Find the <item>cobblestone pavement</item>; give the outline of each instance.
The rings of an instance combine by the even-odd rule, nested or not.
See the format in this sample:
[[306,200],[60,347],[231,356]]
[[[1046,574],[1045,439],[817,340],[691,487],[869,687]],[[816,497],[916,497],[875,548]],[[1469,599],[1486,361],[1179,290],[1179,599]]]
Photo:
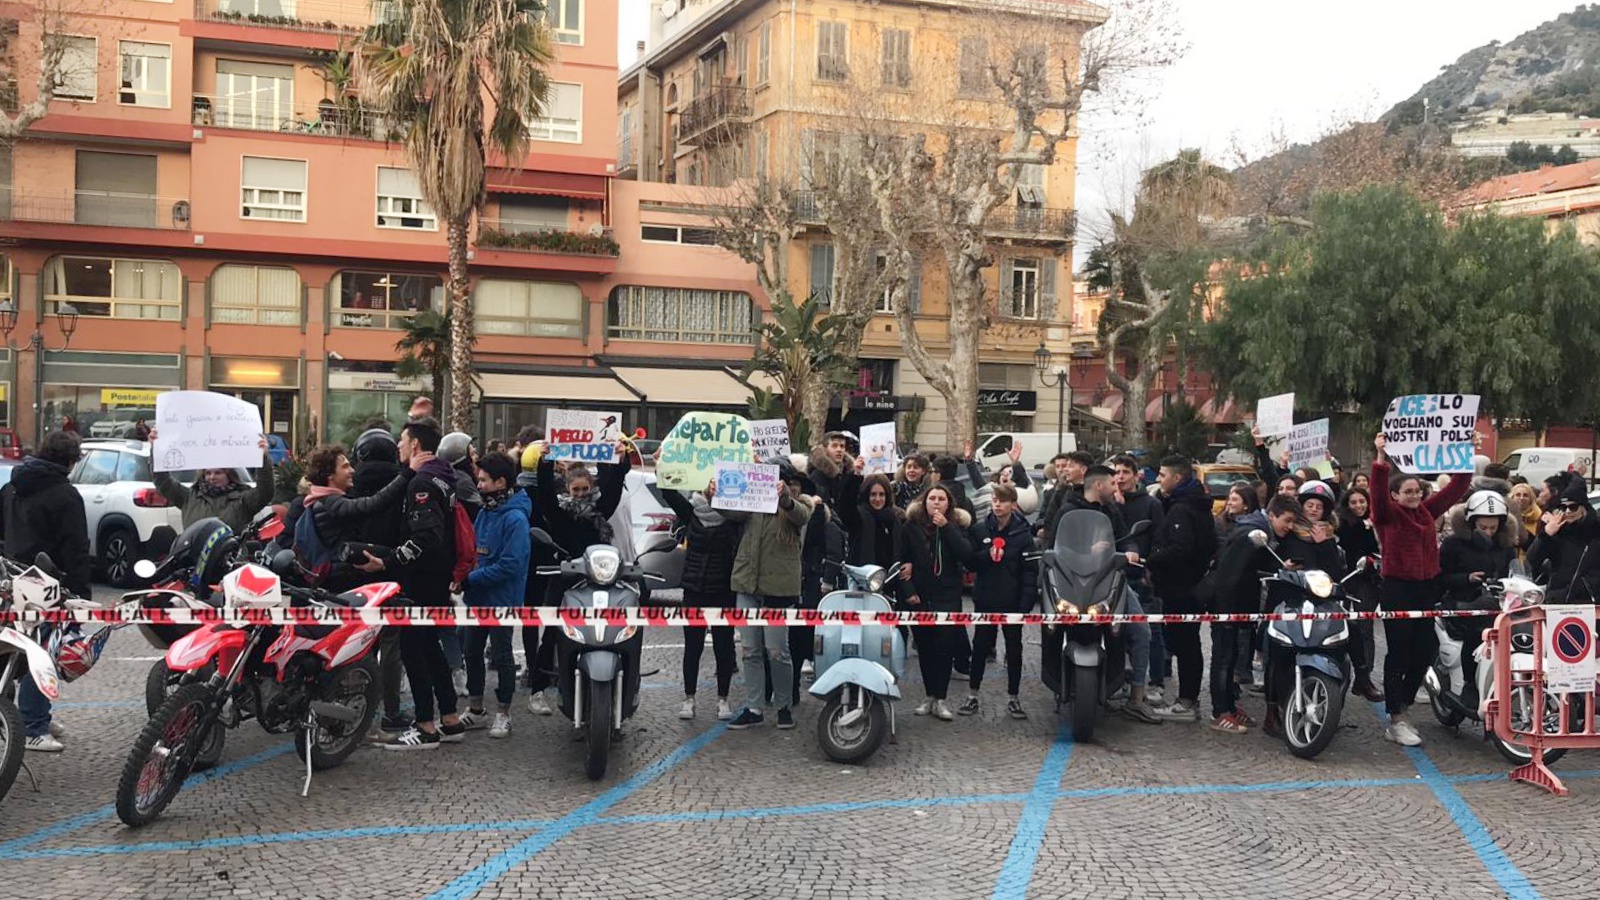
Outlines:
[[[1559,766],[1573,792],[1565,799],[1505,780],[1507,767],[1486,743],[1424,723],[1425,748],[1411,752],[1384,741],[1375,708],[1353,700],[1345,730],[1317,761],[1301,762],[1261,734],[1228,737],[1199,724],[1148,726],[1107,718],[1091,745],[1072,745],[1036,676],[1038,646],[1029,644],[1023,699],[1031,718],[1017,722],[1003,716],[1003,672],[989,671],[981,716],[945,723],[900,713],[900,739],[863,767],[843,767],[824,760],[812,729],[819,703],[804,702],[794,731],[728,732],[715,721],[710,652],[705,653],[698,718],[679,721],[681,637],[675,630],[650,634],[645,698],[602,782],[587,781],[566,719],[532,717],[518,694],[512,740],[494,741],[477,731],[463,744],[408,755],[363,748],[341,768],[318,774],[308,798],[298,796],[302,775],[287,737],[267,735],[251,724],[231,733],[223,767],[194,779],[159,822],[135,832],[120,825],[110,805],[126,752],[143,721],[142,680],[156,653],[130,628],[115,636],[95,672],[67,689],[57,717],[68,729],[68,753],[29,757],[41,791],[30,790],[25,774],[0,807],[0,898],[287,898],[745,898],[1365,898],[1599,898],[1600,771],[1591,757],[1576,753]],[[913,657],[906,695],[921,700]],[[1261,699],[1250,696],[1244,707],[1259,719]]]

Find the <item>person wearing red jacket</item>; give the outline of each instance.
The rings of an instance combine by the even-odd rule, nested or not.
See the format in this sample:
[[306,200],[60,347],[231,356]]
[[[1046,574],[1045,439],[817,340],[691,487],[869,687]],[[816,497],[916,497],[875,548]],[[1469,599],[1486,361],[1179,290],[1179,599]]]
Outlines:
[[[1383,553],[1380,599],[1383,610],[1423,610],[1437,607],[1443,594],[1436,521],[1469,493],[1472,475],[1454,474],[1446,487],[1425,500],[1421,477],[1404,473],[1391,478],[1384,435],[1378,434],[1373,442],[1377,451],[1372,468],[1372,518]],[[1419,746],[1423,741],[1406,716],[1438,647],[1433,622],[1427,619],[1384,619],[1383,623],[1387,647],[1384,668],[1385,705],[1391,720],[1385,738],[1405,746]]]

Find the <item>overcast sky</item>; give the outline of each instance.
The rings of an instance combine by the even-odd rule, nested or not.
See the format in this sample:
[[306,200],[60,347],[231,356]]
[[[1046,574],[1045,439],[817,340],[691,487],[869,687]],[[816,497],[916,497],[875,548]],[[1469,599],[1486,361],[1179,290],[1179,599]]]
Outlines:
[[[1171,0],[1182,20],[1190,50],[1176,66],[1148,80],[1149,105],[1144,123],[1118,122],[1113,130],[1092,118],[1085,119],[1078,185],[1079,205],[1085,215],[1082,245],[1102,226],[1107,205],[1121,206],[1140,169],[1171,156],[1183,147],[1200,147],[1216,162],[1233,166],[1237,146],[1259,156],[1279,131],[1294,140],[1311,139],[1335,122],[1373,118],[1405,98],[1468,50],[1494,39],[1506,41],[1576,6],[1577,0],[1348,0],[1336,4],[1315,4],[1274,0]],[[621,0],[620,61],[624,68],[635,58],[634,44],[646,34],[648,0]]]

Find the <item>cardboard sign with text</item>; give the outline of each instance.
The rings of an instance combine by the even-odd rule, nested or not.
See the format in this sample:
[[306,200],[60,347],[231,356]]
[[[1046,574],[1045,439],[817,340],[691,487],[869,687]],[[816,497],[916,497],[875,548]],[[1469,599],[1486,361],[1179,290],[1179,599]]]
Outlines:
[[679,420],[663,440],[656,468],[657,484],[663,489],[699,491],[713,480],[718,462],[747,463],[754,461],[750,424],[745,418],[731,413],[701,411],[688,413]]
[[863,425],[860,430],[860,449],[864,462],[863,475],[883,474],[894,476],[898,462],[895,422],[890,422]]
[[263,453],[259,446],[263,431],[260,406],[225,394],[207,391],[167,391],[156,396],[156,440],[152,449],[152,465],[156,472],[205,469],[258,468],[263,464]]
[[1410,474],[1442,474],[1473,473],[1474,437],[1480,399],[1478,395],[1449,394],[1445,395],[1411,395],[1394,398],[1384,416],[1382,430],[1387,440],[1387,454],[1400,471]]
[[[1320,473],[1320,464],[1326,463],[1329,450],[1329,419],[1323,418],[1312,422],[1299,424],[1292,427],[1286,437],[1286,442],[1290,468],[1309,467],[1318,468]],[[1328,468],[1331,474],[1331,463]]]
[[776,513],[781,489],[778,465],[720,462],[715,465],[714,476],[716,490],[711,504],[714,509],[758,513]]
[[621,414],[616,412],[601,412],[582,410],[552,410],[547,411],[546,429],[547,457],[555,461],[570,461],[594,464],[616,462],[616,443],[622,436]]
[[748,423],[752,446],[755,458],[760,462],[777,457],[787,457],[792,452],[787,420],[781,419],[753,420]]
[[1293,428],[1295,393],[1288,393],[1260,399],[1256,407],[1256,428],[1262,437],[1285,435]]

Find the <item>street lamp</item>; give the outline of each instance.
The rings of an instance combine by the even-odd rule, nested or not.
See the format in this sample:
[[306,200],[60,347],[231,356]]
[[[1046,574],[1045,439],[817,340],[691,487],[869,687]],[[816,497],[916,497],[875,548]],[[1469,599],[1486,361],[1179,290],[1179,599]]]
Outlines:
[[[56,353],[65,351],[70,345],[70,340],[75,332],[80,314],[71,303],[58,303],[55,315],[58,327],[64,336],[63,347],[56,349],[46,349],[44,342],[44,336],[38,328],[34,329],[29,337],[29,346],[34,355],[34,384],[35,446],[42,442],[44,432],[43,407],[44,353]],[[11,300],[0,302],[0,335],[4,336],[7,348],[13,352],[13,370],[15,370],[15,355],[19,349],[11,340],[12,333],[16,327],[18,319],[18,309]]]
[[1053,387],[1058,388],[1058,454],[1064,452],[1064,435],[1070,422],[1066,406],[1065,391],[1070,379],[1069,369],[1064,365],[1053,365],[1053,355],[1042,341],[1033,355],[1035,367],[1041,382],[1046,388]]

